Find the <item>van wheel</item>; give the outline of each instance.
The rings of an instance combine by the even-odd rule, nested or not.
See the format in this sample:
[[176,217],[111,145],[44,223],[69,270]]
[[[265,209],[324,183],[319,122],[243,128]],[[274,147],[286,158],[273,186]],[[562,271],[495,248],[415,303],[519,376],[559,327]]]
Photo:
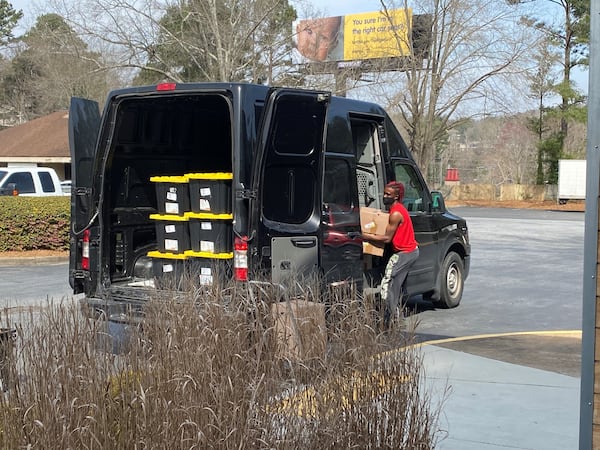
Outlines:
[[442,270],[440,276],[440,288],[439,299],[433,303],[437,307],[448,309],[457,307],[460,303],[462,296],[464,284],[464,265],[461,257],[456,252],[449,252],[446,256],[442,265]]

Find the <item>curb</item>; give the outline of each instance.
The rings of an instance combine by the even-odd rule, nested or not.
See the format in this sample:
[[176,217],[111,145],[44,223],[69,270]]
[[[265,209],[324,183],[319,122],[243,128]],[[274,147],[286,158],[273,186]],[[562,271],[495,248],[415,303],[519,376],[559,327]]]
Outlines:
[[12,266],[35,265],[61,264],[70,262],[68,256],[33,256],[29,257],[0,257],[0,266]]

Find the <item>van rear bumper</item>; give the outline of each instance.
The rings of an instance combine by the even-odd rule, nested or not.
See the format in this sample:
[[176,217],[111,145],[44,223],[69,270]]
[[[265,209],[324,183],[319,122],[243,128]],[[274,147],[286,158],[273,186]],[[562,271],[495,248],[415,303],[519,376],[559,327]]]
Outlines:
[[118,301],[110,299],[97,298],[93,297],[85,297],[80,300],[80,308],[85,317],[96,320],[102,320],[120,322],[127,322],[133,324],[142,322],[143,317],[143,306],[145,302],[141,301]]

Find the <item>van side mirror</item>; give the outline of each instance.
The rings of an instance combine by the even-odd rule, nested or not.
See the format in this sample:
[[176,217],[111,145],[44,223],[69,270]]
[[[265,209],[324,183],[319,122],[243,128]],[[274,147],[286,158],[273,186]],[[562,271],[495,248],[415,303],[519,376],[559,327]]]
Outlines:
[[443,196],[443,194],[439,191],[433,191],[431,192],[432,200],[432,212],[445,212],[446,210],[445,202]]

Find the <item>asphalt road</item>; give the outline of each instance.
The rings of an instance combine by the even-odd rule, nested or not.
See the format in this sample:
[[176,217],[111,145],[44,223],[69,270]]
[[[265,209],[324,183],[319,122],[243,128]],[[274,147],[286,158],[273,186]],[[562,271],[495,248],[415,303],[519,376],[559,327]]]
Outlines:
[[50,301],[55,302],[68,301],[73,299],[73,294],[68,282],[68,263],[64,262],[32,265],[26,264],[0,266],[0,308],[12,308],[37,306],[46,304]]
[[411,302],[419,340],[435,340],[451,338],[439,345],[456,350],[573,376],[580,376],[581,339],[583,280],[584,214],[577,212],[476,208],[452,208],[454,212],[467,219],[472,247],[471,271],[467,280],[461,304],[453,310],[436,310],[428,303],[416,298]]
[[429,304],[418,304],[419,332],[444,337],[452,337],[494,333],[532,331],[581,330],[583,262],[584,214],[568,212],[477,208],[453,208],[454,212],[466,218],[472,247],[471,268],[460,306],[451,310],[436,310],[428,309]]

